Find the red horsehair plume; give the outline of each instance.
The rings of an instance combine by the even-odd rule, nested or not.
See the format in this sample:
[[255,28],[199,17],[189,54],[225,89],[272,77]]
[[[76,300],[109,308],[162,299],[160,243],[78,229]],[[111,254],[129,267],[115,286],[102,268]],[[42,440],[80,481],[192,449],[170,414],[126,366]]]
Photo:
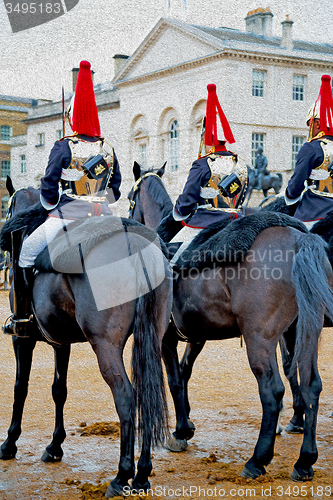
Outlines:
[[225,141],[231,144],[235,142],[235,140],[228,122],[226,117],[222,109],[217,97],[215,84],[207,84],[208,95],[206,109],[206,115],[205,138],[205,144],[211,146],[215,146],[219,145],[217,134],[217,112],[218,112],[223,130]]
[[320,120],[321,130],[327,135],[331,135],[333,132],[333,98],[331,84],[331,77],[328,75],[323,75],[321,78],[322,82],[320,91],[319,95],[320,105]]

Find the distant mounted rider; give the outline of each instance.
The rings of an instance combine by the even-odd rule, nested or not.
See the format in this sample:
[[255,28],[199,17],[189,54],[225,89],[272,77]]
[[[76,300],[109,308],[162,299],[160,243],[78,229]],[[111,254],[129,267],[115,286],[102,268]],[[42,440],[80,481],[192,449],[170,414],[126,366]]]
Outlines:
[[121,175],[117,158],[112,146],[101,137],[100,126],[91,73],[91,64],[87,61],[81,61],[74,95],[68,110],[68,119],[74,135],[57,140],[51,151],[45,173],[41,180],[40,195],[40,203],[48,212],[45,222],[24,239],[20,253],[19,262],[13,262],[14,272],[14,313],[9,324],[3,327],[3,332],[23,337],[29,335],[30,301],[30,286],[33,265],[37,256],[54,238],[61,229],[66,230],[66,226],[79,219],[112,215],[109,205],[117,201],[120,196]]

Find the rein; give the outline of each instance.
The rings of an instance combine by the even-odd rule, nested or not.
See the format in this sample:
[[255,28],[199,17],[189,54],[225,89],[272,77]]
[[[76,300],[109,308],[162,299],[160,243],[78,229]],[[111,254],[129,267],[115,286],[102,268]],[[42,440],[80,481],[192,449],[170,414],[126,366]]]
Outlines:
[[153,172],[148,172],[143,175],[137,179],[137,180],[133,186],[132,191],[133,189],[133,194],[132,198],[129,198],[130,205],[129,212],[129,218],[132,218],[135,206],[136,205],[135,196],[139,189],[139,187],[142,181],[146,178],[150,176],[154,176],[157,177],[162,183],[160,176]]

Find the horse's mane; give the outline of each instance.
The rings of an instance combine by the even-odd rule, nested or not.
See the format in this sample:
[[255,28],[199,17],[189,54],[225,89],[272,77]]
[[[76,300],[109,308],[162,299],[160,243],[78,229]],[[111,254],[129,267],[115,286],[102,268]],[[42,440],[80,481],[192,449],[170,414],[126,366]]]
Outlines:
[[304,224],[296,219],[285,214],[266,211],[261,213],[260,211],[239,219],[234,220],[228,223],[224,221],[217,222],[210,225],[198,234],[180,256],[176,264],[177,269],[187,270],[195,268],[202,269],[205,267],[224,266],[230,263],[242,262],[258,234],[265,229],[271,227],[280,226],[284,227],[288,226],[297,229],[302,232],[308,232]]

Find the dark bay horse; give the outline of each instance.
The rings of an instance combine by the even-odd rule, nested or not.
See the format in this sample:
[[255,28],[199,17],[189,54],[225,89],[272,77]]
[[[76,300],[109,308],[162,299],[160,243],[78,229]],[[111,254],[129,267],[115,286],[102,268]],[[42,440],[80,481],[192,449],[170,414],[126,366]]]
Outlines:
[[[240,260],[226,260],[218,257],[223,253],[224,232],[207,228],[195,238],[176,265],[174,285],[173,317],[163,342],[173,354],[172,363],[166,359],[170,387],[176,408],[177,423],[174,435],[178,440],[184,438],[188,432],[187,412],[176,349],[178,340],[186,340],[200,349],[207,340],[218,340],[242,336],[245,342],[250,366],[257,380],[262,407],[262,423],[257,443],[253,455],[243,468],[242,475],[249,478],[255,478],[265,473],[265,467],[273,458],[277,422],[284,392],[284,386],[279,373],[276,355],[277,345],[282,340],[288,348],[288,356],[283,367],[287,376],[297,368],[300,379],[300,390],[305,416],[303,444],[292,474],[292,479],[301,481],[312,479],[314,473],[312,467],[318,456],[316,444],[316,425],[321,382],[317,365],[318,340],[324,323],[324,316],[333,317],[332,271],[322,238],[307,232],[303,225],[288,216],[267,213],[253,214],[233,222],[233,230],[240,227],[239,238],[248,226],[251,231],[256,229],[256,223],[270,218],[284,221],[285,225],[265,228],[256,236],[246,257]],[[153,176],[147,176],[145,182],[149,191],[148,183],[163,183]],[[143,182],[136,196],[136,205],[144,193]],[[156,205],[150,203],[149,210],[156,210]],[[149,214],[143,214],[146,221]],[[141,199],[140,207],[145,205]]]
[[[156,233],[139,224],[131,226],[131,221],[110,216],[94,220],[92,228],[99,225],[108,229],[106,238],[98,239],[84,257],[82,272],[47,272],[39,271],[35,277],[32,292],[32,305],[36,321],[36,328],[54,348],[56,352],[65,351],[67,358],[62,370],[67,371],[70,344],[88,341],[95,352],[101,373],[112,392],[121,427],[120,461],[117,475],[111,482],[107,491],[107,497],[122,495],[129,487],[128,481],[133,477],[132,488],[139,490],[147,490],[152,466],[150,450],[152,445],[162,443],[168,431],[166,402],[164,390],[161,354],[161,343],[170,319],[172,299],[172,283],[169,263],[161,251]],[[21,414],[25,400],[16,391],[13,418],[6,442],[2,446],[3,459],[14,457],[16,449],[15,442],[20,433]],[[15,352],[26,377],[22,392],[26,395],[33,348],[38,337],[29,339],[13,338]],[[13,194],[11,207],[13,216],[27,200],[35,201],[36,190],[28,188],[19,190]],[[128,379],[123,360],[123,351],[126,343],[133,332],[132,382]],[[137,414],[139,440],[141,444],[141,453],[135,474],[134,451],[136,416]],[[57,453],[62,454],[60,443],[65,438],[63,426],[62,436],[58,434]],[[66,377],[62,374],[63,403],[66,398],[65,383]],[[71,236],[71,242],[75,235],[75,228]],[[78,228],[79,235],[83,225]]]

